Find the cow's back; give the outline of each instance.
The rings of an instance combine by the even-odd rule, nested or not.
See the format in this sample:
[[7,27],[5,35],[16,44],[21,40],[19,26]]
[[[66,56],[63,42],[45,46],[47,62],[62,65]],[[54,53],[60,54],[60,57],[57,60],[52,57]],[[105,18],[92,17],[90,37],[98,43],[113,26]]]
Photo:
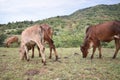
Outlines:
[[97,39],[101,41],[109,42],[110,41],[114,39],[114,36],[120,34],[120,22],[118,21],[112,21],[110,22],[105,22],[105,23],[92,26],[88,27],[86,31],[86,39],[88,37],[92,39],[96,38]]
[[9,37],[6,41],[6,43],[17,42],[18,41],[18,37],[16,36],[11,36],[13,37]]
[[[95,31],[97,37],[99,40],[108,42],[114,39],[114,36],[118,34],[118,32],[120,32],[120,24],[119,27],[116,23],[116,21],[110,21],[112,22],[107,22],[102,24],[96,25],[96,31],[95,29],[96,33]],[[120,34],[120,33],[119,33],[119,34]]]
[[95,31],[95,26],[89,26],[86,30],[86,35],[85,40],[93,39],[94,41],[95,36],[96,38]]
[[21,42],[27,43],[28,42],[40,39],[43,35],[42,33],[43,31],[41,29],[40,25],[35,25],[30,27],[29,27],[24,30],[21,35]]

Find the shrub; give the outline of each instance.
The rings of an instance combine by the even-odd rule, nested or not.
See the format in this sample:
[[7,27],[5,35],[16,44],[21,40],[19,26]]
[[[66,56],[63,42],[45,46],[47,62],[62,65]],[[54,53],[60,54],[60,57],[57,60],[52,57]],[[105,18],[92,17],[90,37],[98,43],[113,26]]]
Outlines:
[[7,37],[7,35],[5,34],[0,34],[0,46],[3,46],[4,44],[4,42]]

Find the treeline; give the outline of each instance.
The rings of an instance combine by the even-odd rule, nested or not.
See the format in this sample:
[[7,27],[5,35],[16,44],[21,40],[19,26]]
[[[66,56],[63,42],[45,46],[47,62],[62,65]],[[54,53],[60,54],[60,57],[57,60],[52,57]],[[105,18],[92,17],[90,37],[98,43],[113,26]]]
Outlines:
[[[120,4],[117,4],[113,5],[99,5],[92,7],[87,8],[80,10],[77,11],[70,15],[66,16],[58,16],[42,20],[34,21],[27,21],[17,22],[13,22],[6,24],[0,24],[0,46],[3,46],[4,39],[9,36],[14,35],[20,35],[21,33],[25,28],[35,24],[42,24],[46,23],[50,25],[53,28],[54,32],[53,39],[56,46],[57,47],[79,47],[82,43],[85,35],[85,31],[86,29],[89,25],[93,25],[105,22],[105,21],[120,20]],[[101,44],[105,47],[114,47],[113,42],[112,42],[108,44],[104,43]]]

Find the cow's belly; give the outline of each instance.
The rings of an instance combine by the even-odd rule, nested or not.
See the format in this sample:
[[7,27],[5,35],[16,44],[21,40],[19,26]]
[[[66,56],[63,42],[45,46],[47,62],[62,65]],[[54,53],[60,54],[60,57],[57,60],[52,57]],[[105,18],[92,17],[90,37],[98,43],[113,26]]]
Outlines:
[[116,37],[116,39],[120,39],[120,36],[118,35],[114,35],[112,36],[108,36],[102,37],[101,36],[100,41],[109,42],[115,39]]
[[36,43],[32,41],[31,41],[27,43],[26,44],[26,45],[29,50],[33,47],[34,47]]
[[98,40],[105,42],[109,42],[113,40],[114,38],[114,36],[110,37],[103,37]]

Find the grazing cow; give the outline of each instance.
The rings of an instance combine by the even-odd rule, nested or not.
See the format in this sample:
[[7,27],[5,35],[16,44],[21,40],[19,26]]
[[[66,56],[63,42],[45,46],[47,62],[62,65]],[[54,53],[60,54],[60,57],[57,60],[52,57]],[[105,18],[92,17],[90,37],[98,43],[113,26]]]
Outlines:
[[16,36],[12,36],[8,38],[7,39],[5,42],[5,46],[8,47],[13,43],[16,43],[14,42],[18,43],[18,37]]
[[93,47],[93,52],[91,56],[91,60],[92,59],[96,50],[97,47],[99,51],[99,57],[100,59],[102,55],[101,54],[101,47],[100,42],[109,42],[113,40],[115,40],[116,49],[114,54],[113,59],[117,57],[116,56],[120,48],[120,21],[112,21],[108,22],[105,22],[105,23],[92,26],[88,27],[86,30],[86,34],[83,45],[82,44],[81,49],[83,56],[84,59],[86,57],[88,53],[88,49],[91,47]]
[[[26,58],[24,59],[29,60],[28,51],[33,47],[30,45],[37,45],[39,47],[42,59],[42,61],[44,64],[45,66],[46,63],[44,51],[44,29],[39,25],[35,25],[31,27],[29,27],[22,32],[21,37],[20,53],[20,58],[22,59]],[[49,39],[51,40],[50,37]]]
[[[48,43],[49,47],[50,47],[50,56],[49,57],[51,59],[52,58],[52,48],[53,49],[56,57],[56,60],[58,60],[58,55],[57,55],[56,49],[53,40],[52,40],[53,31],[51,28],[48,24],[43,24],[41,26],[44,29],[44,40],[45,42]],[[35,45],[31,45],[31,49],[32,49],[32,59],[34,57],[34,47]],[[39,58],[41,55],[39,50],[40,50],[39,47],[37,47],[39,52]],[[51,38],[49,39],[49,38]],[[50,39],[51,39],[51,40]]]

